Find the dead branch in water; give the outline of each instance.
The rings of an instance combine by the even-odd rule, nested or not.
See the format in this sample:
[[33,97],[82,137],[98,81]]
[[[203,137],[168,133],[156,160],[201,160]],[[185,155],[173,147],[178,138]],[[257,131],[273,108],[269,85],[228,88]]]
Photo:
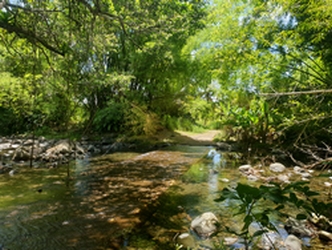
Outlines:
[[[310,164],[306,164],[298,160],[296,160],[292,154],[288,153],[288,155],[293,162],[298,165],[304,168],[310,169],[315,168],[319,166],[323,166],[323,169],[327,167],[330,162],[332,162],[332,151],[330,146],[323,142],[322,143],[325,147],[325,148],[314,145],[309,145],[303,144],[300,146],[296,144],[294,144],[295,149],[296,148],[301,152],[305,154],[310,156],[314,161],[314,162]],[[322,153],[324,154],[322,157]]]

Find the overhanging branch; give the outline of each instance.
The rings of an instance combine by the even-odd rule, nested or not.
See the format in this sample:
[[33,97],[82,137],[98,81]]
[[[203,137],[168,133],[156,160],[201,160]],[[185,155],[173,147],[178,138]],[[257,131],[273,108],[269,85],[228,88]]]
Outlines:
[[50,51],[51,51],[62,56],[66,55],[65,54],[65,52],[60,50],[57,48],[51,45],[41,38],[37,36],[34,33],[27,30],[25,30],[17,26],[12,25],[8,23],[0,21],[0,28],[2,28],[6,30],[10,33],[14,33],[21,37],[26,39],[30,42],[34,44],[36,43],[40,43],[43,46]]
[[261,93],[258,95],[262,96],[266,96],[275,97],[284,96],[301,95],[323,94],[328,93],[332,93],[332,89],[320,89],[322,90],[317,90],[299,91],[285,92],[267,93]]

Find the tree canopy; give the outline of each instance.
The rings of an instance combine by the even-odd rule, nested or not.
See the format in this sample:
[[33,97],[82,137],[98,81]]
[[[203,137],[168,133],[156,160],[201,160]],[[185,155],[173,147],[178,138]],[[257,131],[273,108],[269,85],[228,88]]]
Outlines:
[[228,129],[230,134],[243,141],[267,142],[275,139],[293,146],[299,143],[328,144],[331,122],[329,111],[331,103],[331,60],[332,1],[325,1],[266,1],[256,0],[216,1],[190,0],[158,1],[144,0],[127,1],[93,0],[25,1],[1,1],[0,24],[1,80],[0,108],[1,126],[6,128],[6,133],[20,132],[38,128],[64,130],[74,127],[80,127],[87,131],[113,132],[130,131],[136,133],[155,133],[160,126],[174,128],[182,123],[183,128],[189,128],[194,123],[207,127]]
[[[0,26],[1,30],[2,70],[12,80],[18,81],[20,86],[25,82],[29,86],[19,98],[33,100],[29,107],[24,107],[24,113],[20,110],[22,106],[8,101],[14,97],[8,94],[1,99],[3,114],[12,114],[11,119],[25,120],[32,114],[38,114],[43,124],[61,129],[67,129],[71,122],[84,121],[87,128],[94,128],[98,130],[115,131],[134,114],[129,114],[142,111],[148,117],[153,116],[148,112],[157,112],[160,117],[177,112],[176,93],[179,93],[188,78],[186,60],[181,54],[181,50],[189,36],[194,34],[197,29],[203,27],[202,19],[205,14],[204,1],[98,1],[78,1],[65,0],[61,1],[2,1],[1,6]],[[10,91],[10,84],[3,82],[3,90]]]
[[206,20],[206,27],[190,38],[186,46],[186,51],[194,51],[192,59],[199,67],[198,75],[205,75],[207,82],[213,80],[215,101],[219,106],[222,124],[229,125],[241,139],[248,140],[266,141],[270,137],[277,137],[292,146],[300,142],[307,143],[321,143],[328,140],[329,129],[331,125],[331,119],[328,111],[331,103],[331,49],[329,45],[331,38],[331,13],[332,1],[260,1],[214,1],[212,5]]

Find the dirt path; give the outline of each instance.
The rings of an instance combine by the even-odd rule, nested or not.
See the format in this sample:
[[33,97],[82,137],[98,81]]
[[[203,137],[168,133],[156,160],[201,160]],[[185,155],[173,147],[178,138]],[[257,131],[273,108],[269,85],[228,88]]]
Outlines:
[[196,141],[201,142],[213,142],[213,138],[221,131],[218,130],[211,130],[201,133],[195,133],[183,132],[179,132],[182,136],[186,136]]
[[216,135],[221,132],[218,130],[211,130],[201,133],[186,132],[182,131],[177,131],[173,132],[169,135],[168,136],[169,141],[173,143],[186,145],[203,146],[212,146],[216,144],[213,140]]

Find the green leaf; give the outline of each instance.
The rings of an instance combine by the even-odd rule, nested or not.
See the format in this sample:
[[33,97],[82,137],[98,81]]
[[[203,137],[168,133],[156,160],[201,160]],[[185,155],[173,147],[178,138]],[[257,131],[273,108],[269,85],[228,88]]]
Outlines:
[[280,205],[279,205],[274,209],[277,211],[284,209],[286,207],[282,204]]
[[303,214],[297,214],[296,219],[299,220],[303,220],[307,219],[307,215]]
[[263,226],[268,226],[270,222],[269,218],[267,214],[268,213],[261,213],[260,215],[259,213],[257,220],[258,218],[258,220],[262,225]]
[[252,237],[257,237],[263,235],[263,234],[268,232],[268,230],[259,230],[255,231]]
[[262,197],[261,194],[260,189],[246,184],[238,183],[236,190],[240,198],[244,199],[248,202],[250,203],[251,202],[254,200],[259,199]]
[[247,230],[252,222],[254,221],[254,218],[250,215],[246,215],[243,221],[244,221],[244,224],[242,228],[242,231]]
[[221,202],[227,199],[231,199],[235,200],[239,199],[239,198],[236,193],[235,190],[233,190],[228,188],[224,188],[221,192],[221,196],[218,198],[214,200],[217,202]]
[[298,200],[297,195],[296,197],[295,193],[291,193],[289,194],[290,198],[290,202],[295,203],[293,204],[297,204]]

